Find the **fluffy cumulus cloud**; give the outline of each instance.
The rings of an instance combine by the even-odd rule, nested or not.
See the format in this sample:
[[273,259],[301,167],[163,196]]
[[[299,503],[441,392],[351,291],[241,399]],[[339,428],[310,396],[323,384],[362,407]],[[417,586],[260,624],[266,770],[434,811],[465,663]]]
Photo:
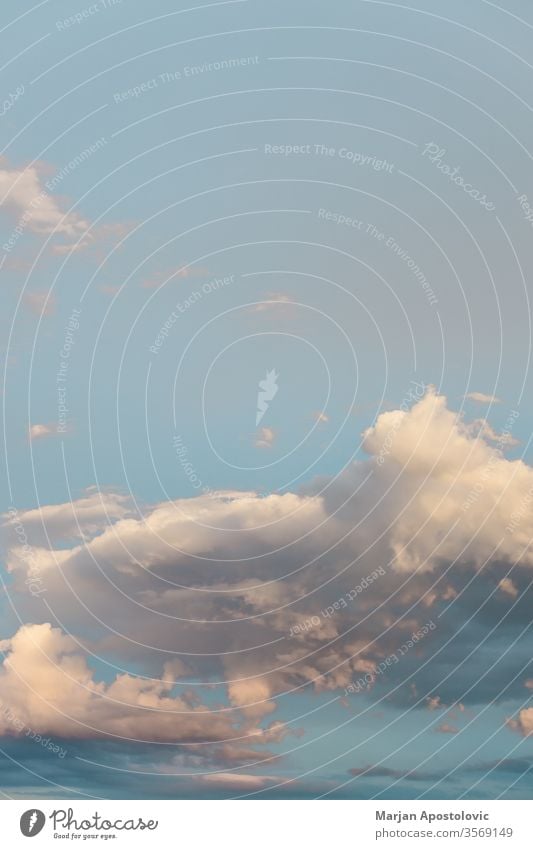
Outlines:
[[[98,682],[74,638],[47,624],[22,626],[11,639],[0,642],[0,649],[6,656],[0,670],[0,689],[3,705],[9,707],[0,711],[0,734],[10,734],[21,725],[64,738],[89,738],[103,735],[140,742],[213,743],[239,737],[236,718],[223,711],[210,710],[187,694],[181,697],[169,695],[176,681],[168,664],[164,669],[163,680],[150,680],[126,674],[117,675],[110,683]],[[258,734],[254,741],[261,743],[267,739]]]
[[[381,483],[390,483],[394,489],[392,503],[387,499],[388,532],[394,557],[393,567],[407,571],[434,568],[440,560],[471,562],[480,568],[490,560],[501,558],[527,566],[533,565],[533,552],[527,551],[531,528],[530,520],[510,532],[513,515],[520,511],[533,489],[533,470],[520,460],[509,462],[499,449],[491,445],[482,428],[478,432],[446,407],[446,399],[430,390],[424,398],[409,411],[395,411],[382,414],[374,427],[365,432],[364,447],[380,461],[384,470],[378,477]],[[503,441],[506,445],[509,439],[504,433]]]
[[[7,253],[11,252],[25,232],[30,232],[38,235],[60,237],[60,241],[54,243],[51,249],[53,253],[60,255],[82,250],[95,246],[107,239],[116,240],[123,238],[131,229],[131,224],[123,222],[110,222],[94,227],[91,221],[85,218],[75,210],[69,210],[66,200],[55,193],[54,180],[47,179],[47,173],[53,171],[50,165],[40,162],[19,168],[11,166],[4,157],[0,162],[0,202],[3,209],[9,213],[13,228],[5,243]],[[35,311],[38,306],[38,294],[26,296],[27,305]],[[47,310],[51,310],[53,305],[49,300]]]
[[[10,589],[28,621],[37,621],[43,610],[24,590],[29,568],[38,573],[51,611],[69,633],[84,633],[83,645],[50,624],[25,626],[3,644],[6,658],[0,678],[0,697],[31,725],[48,733],[77,735],[110,734],[135,739],[208,743],[211,760],[243,768],[241,787],[246,786],[247,765],[263,759],[256,744],[274,746],[302,729],[285,725],[275,716],[286,698],[305,691],[335,697],[386,692],[392,699],[427,707],[430,698],[441,704],[497,699],[502,685],[481,620],[455,640],[462,623],[490,603],[501,615],[515,605],[517,618],[533,565],[529,543],[532,532],[533,468],[504,456],[508,443],[469,423],[447,407],[446,399],[430,389],[411,409],[384,412],[363,436],[368,459],[356,462],[336,477],[316,479],[297,492],[262,497],[254,493],[217,493],[138,508],[122,495],[91,491],[73,504],[49,506],[5,518]],[[88,651],[111,658],[119,671],[112,681],[98,682],[88,660]],[[476,651],[475,670],[488,669],[475,693],[468,655]],[[511,727],[524,733],[533,724],[526,709]],[[21,547],[12,526],[23,524],[29,543]],[[214,709],[205,689],[211,687],[224,710]],[[218,769],[218,780],[228,785],[227,768]],[[143,670],[145,677],[126,671],[129,664]],[[453,734],[450,722],[440,733]],[[513,657],[522,662],[519,645]]]
[[16,217],[20,217],[26,227],[33,232],[47,235],[52,233],[74,239],[83,235],[90,224],[76,212],[66,212],[62,210],[56,198],[47,190],[37,166],[33,165],[22,169],[12,168],[4,161],[0,170],[0,191],[3,203],[7,208],[11,209]]
[[[15,553],[18,547],[10,545],[10,541],[18,539],[14,529],[22,525],[30,534],[34,546],[48,545],[51,538],[60,543],[77,537],[90,538],[99,534],[105,529],[106,525],[134,514],[130,497],[117,493],[98,492],[95,488],[89,488],[81,498],[69,504],[43,505],[38,508],[7,513],[3,518],[3,527],[7,548]],[[44,427],[38,424],[38,428]]]

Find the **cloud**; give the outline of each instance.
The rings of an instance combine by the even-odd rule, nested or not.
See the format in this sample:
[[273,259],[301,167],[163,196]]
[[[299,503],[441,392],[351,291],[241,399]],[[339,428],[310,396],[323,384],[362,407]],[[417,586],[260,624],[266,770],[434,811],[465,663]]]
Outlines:
[[[19,513],[32,547],[33,562],[65,630],[91,635],[89,649],[153,678],[146,693],[140,678],[124,671],[111,683],[97,682],[81,654],[54,632],[52,655],[60,669],[73,662],[88,694],[81,700],[71,696],[72,719],[93,717],[106,734],[119,727],[148,740],[158,705],[169,715],[177,699],[193,716],[184,720],[189,736],[203,722],[193,697],[169,692],[168,675],[180,676],[180,687],[196,690],[195,681],[212,686],[227,710],[211,717],[228,732],[232,715],[242,749],[280,743],[289,732],[276,716],[288,694],[311,691],[339,695],[362,674],[374,675],[374,686],[350,699],[388,698],[390,703],[438,707],[501,698],[503,672],[510,680],[529,656],[519,647],[498,666],[499,638],[486,641],[486,621],[517,603],[502,627],[511,629],[530,612],[526,602],[520,607],[533,565],[529,544],[533,531],[529,510],[512,532],[507,529],[513,513],[522,508],[533,489],[533,469],[519,460],[508,460],[478,429],[474,430],[432,389],[412,409],[383,412],[363,436],[368,459],[356,461],[335,478],[318,478],[295,492],[262,496],[252,492],[225,492],[135,507],[124,495],[91,491],[70,504],[49,505]],[[5,557],[18,610],[34,620],[43,610],[25,589],[31,563],[14,533]],[[375,670],[431,618],[439,626],[379,677]],[[121,687],[128,693],[126,713],[113,713],[108,704]],[[385,574],[353,595],[353,589],[380,564]],[[500,588],[507,577],[520,594],[514,600]],[[139,706],[148,698],[152,718],[141,723]],[[167,715],[161,732],[167,739],[178,732]],[[187,665],[165,670],[166,662],[183,657]],[[468,655],[474,648],[476,687]],[[10,686],[9,697],[22,706],[20,695]],[[13,683],[3,677],[0,693]],[[293,628],[310,621],[313,627]]]
[[352,768],[349,770],[349,774],[355,777],[363,776],[364,775],[368,777],[383,777],[398,778],[404,775],[406,771],[379,766],[367,765],[359,768]]
[[80,239],[76,242],[70,242],[66,244],[54,244],[51,248],[51,252],[56,255],[64,255],[83,252],[91,247],[93,256],[102,262],[107,256],[108,249],[106,245],[120,241],[133,229],[134,225],[132,222],[109,222],[95,227],[91,224],[91,228],[84,238]]
[[93,487],[88,489],[82,498],[65,504],[53,505],[42,505],[37,508],[17,511],[16,515],[6,514],[1,515],[4,531],[17,523],[22,524],[30,536],[33,544],[44,544],[51,538],[57,542],[71,540],[82,535],[84,539],[89,539],[100,534],[107,524],[133,515],[133,505],[129,496],[111,492],[98,491]]
[[40,316],[50,316],[54,314],[56,310],[56,300],[54,294],[51,295],[47,292],[28,292],[24,294],[23,299],[25,305],[30,311]]
[[247,774],[231,773],[217,773],[202,776],[199,780],[204,784],[214,785],[220,788],[234,790],[240,790],[244,791],[261,789],[276,781],[281,780],[271,776],[263,776]]
[[328,416],[323,412],[324,411],[314,412],[313,417],[317,422],[322,423],[328,423],[330,420]]
[[502,592],[512,598],[516,598],[519,593],[517,588],[511,579],[506,577],[501,579],[499,583],[499,587]]
[[54,426],[49,424],[32,424],[29,429],[29,439],[32,441],[51,436],[55,435],[56,431]]
[[0,694],[4,708],[0,710],[0,734],[12,734],[17,725],[7,717],[6,708],[26,726],[35,729],[41,734],[52,734],[65,738],[87,738],[108,735],[137,741],[204,742],[223,740],[236,736],[235,718],[226,713],[216,713],[200,704],[192,706],[185,697],[170,697],[169,668],[165,669],[166,682],[159,680],[149,680],[122,673],[109,683],[97,682],[75,640],[47,623],[22,626],[11,639],[0,642],[0,649],[6,656],[0,670]]
[[444,734],[456,734],[460,732],[458,728],[447,723],[443,723],[435,729],[436,732]]
[[488,404],[496,404],[501,403],[501,400],[495,396],[479,392],[472,392],[465,395],[465,399],[467,399],[477,403]]
[[352,768],[347,772],[355,778],[388,778],[396,780],[405,779],[412,781],[423,781],[427,782],[436,780],[442,778],[442,774],[431,772],[419,772],[414,770],[390,768],[380,765],[369,765],[362,767]]
[[533,707],[520,710],[517,718],[511,718],[507,720],[508,727],[525,737],[533,736]]
[[255,446],[259,448],[271,448],[273,445],[276,437],[276,433],[272,428],[268,427],[261,427],[258,433],[255,440]]
[[416,569],[434,569],[440,561],[461,561],[482,568],[489,559],[503,559],[533,567],[533,552],[526,551],[531,522],[511,533],[507,529],[514,511],[518,511],[533,490],[533,469],[521,461],[509,461],[490,445],[482,432],[475,435],[459,416],[447,408],[446,399],[431,390],[408,411],[398,410],[381,414],[375,425],[364,432],[364,446],[381,464],[377,477],[378,488],[385,493],[384,483],[389,482],[393,488],[390,496],[380,506],[394,554],[394,567],[408,573]]
[[513,437],[511,433],[507,430],[502,433],[496,432],[485,418],[479,418],[468,424],[469,433],[474,436],[482,436],[488,442],[496,443],[502,449],[508,447],[513,447],[519,444],[519,440]]
[[259,313],[276,310],[277,311],[284,310],[295,303],[292,297],[285,293],[275,292],[269,292],[264,300],[250,307],[248,312]]
[[8,168],[4,159],[0,174],[0,195],[4,206],[11,210],[22,226],[38,234],[54,234],[64,236],[71,240],[78,238],[86,232],[90,223],[76,212],[65,213],[57,201],[42,184],[38,167],[34,165],[23,169]]
[[204,278],[209,277],[211,273],[207,267],[191,265],[193,266],[174,266],[162,271],[156,271],[141,280],[140,285],[144,288],[159,288],[161,285],[177,279],[198,278]]
[[121,240],[134,226],[128,222],[108,222],[93,228],[92,222],[75,211],[65,211],[66,201],[59,196],[54,196],[53,189],[49,189],[43,177],[49,166],[42,162],[23,168],[11,168],[4,157],[0,162],[0,203],[11,215],[14,227],[6,242],[11,250],[25,231],[44,236],[58,236],[63,238],[63,243],[54,243],[50,249],[53,254],[62,255],[81,251],[94,246],[102,259],[105,254],[102,243],[110,239],[114,241]]

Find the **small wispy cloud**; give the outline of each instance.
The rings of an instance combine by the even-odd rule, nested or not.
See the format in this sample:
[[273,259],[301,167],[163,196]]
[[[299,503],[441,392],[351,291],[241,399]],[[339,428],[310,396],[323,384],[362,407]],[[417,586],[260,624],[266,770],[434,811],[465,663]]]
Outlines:
[[270,310],[281,309],[285,308],[289,305],[295,304],[293,300],[287,293],[268,292],[264,300],[259,303],[255,304],[249,308],[249,311],[255,313],[265,312]]
[[90,248],[92,254],[98,259],[103,260],[107,252],[107,245],[119,242],[132,231],[134,224],[126,221],[122,222],[118,221],[103,224],[93,227],[74,243],[62,244],[56,244],[51,247],[51,253],[58,255],[64,255],[83,252]]
[[47,292],[26,292],[23,297],[23,301],[26,307],[32,312],[37,315],[50,316],[55,313],[56,305],[55,297]]
[[445,723],[440,724],[435,730],[439,733],[446,734],[455,734],[459,733],[459,729],[451,724]]
[[516,598],[518,595],[518,590],[513,581],[510,578],[506,577],[499,582],[498,586],[501,591],[506,595],[512,598]]
[[37,423],[30,426],[28,433],[30,441],[46,438],[51,436],[55,434],[55,430],[54,425]]
[[177,279],[204,278],[209,276],[210,272],[208,268],[201,266],[174,266],[165,270],[155,271],[142,279],[140,283],[141,287],[150,289],[157,288],[162,284],[168,281]]
[[260,776],[248,774],[228,773],[213,773],[202,776],[200,780],[204,783],[217,786],[221,788],[225,788],[239,790],[251,790],[263,788],[274,781],[279,780],[272,776]]
[[480,392],[472,392],[465,395],[464,398],[468,400],[472,401],[476,403],[489,404],[496,404],[501,403],[501,399],[500,399],[495,396],[487,394]]
[[272,428],[266,427],[262,427],[259,431],[255,441],[255,446],[259,448],[271,448],[274,443],[276,436],[275,432]]
[[488,442],[493,442],[498,444],[502,447],[513,447],[519,445],[520,441],[514,437],[510,432],[506,431],[499,433],[493,429],[489,422],[485,418],[480,418],[473,421],[468,425],[467,429],[472,436],[481,437]]

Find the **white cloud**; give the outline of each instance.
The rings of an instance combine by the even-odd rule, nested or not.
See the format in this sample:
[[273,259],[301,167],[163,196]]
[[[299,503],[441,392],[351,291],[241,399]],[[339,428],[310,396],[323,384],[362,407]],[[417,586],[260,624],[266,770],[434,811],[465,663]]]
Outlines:
[[467,399],[477,403],[486,404],[496,404],[501,403],[501,400],[495,396],[479,392],[474,391],[469,393],[464,396]]
[[[13,733],[13,721],[7,715],[7,708],[23,724],[42,733],[68,738],[83,738],[107,735],[136,740],[177,742],[220,741],[235,736],[235,718],[226,713],[214,713],[201,704],[192,707],[186,699],[168,695],[171,685],[161,680],[148,680],[121,673],[110,683],[97,682],[82,653],[73,638],[48,624],[22,626],[11,639],[0,642],[0,649],[7,655],[0,669],[0,733]],[[170,669],[165,668],[165,676],[168,683]]]
[[55,430],[53,425],[41,424],[32,424],[29,429],[29,437],[31,441],[47,437],[54,435]]
[[199,780],[204,784],[213,785],[221,789],[239,790],[246,791],[258,790],[267,786],[273,782],[281,780],[270,776],[262,776],[240,773],[215,773],[202,776]]
[[482,436],[487,442],[491,442],[499,446],[502,450],[505,448],[513,447],[519,444],[519,440],[513,437],[509,431],[505,431],[501,433],[496,432],[485,418],[480,418],[473,421],[467,425],[469,433],[474,436]]
[[209,277],[211,273],[207,267],[201,266],[178,266],[169,267],[163,271],[155,271],[145,278],[142,279],[140,285],[144,288],[157,288],[163,284],[171,283],[175,283],[181,279],[190,278],[205,278]]
[[[3,521],[3,528],[8,529],[16,523],[21,523],[28,533],[33,544],[45,544],[49,538],[56,542],[71,539],[82,534],[85,539],[98,535],[105,529],[106,525],[132,515],[132,503],[129,496],[105,491],[98,492],[91,487],[82,498],[65,504],[44,505],[28,510],[19,510],[16,515],[4,514],[0,517]],[[48,427],[37,424],[36,427]]]
[[[507,607],[514,587],[519,593],[533,566],[533,519],[527,506],[533,499],[533,469],[519,460],[509,460],[492,445],[484,428],[472,427],[447,407],[446,399],[432,390],[409,410],[385,411],[363,435],[369,460],[356,462],[336,478],[318,478],[299,492],[261,497],[254,493],[225,492],[152,505],[141,516],[123,496],[92,492],[71,504],[49,506],[19,514],[33,546],[33,559],[56,611],[68,629],[94,627],[94,616],[111,627],[94,640],[99,650],[159,669],[170,651],[186,652],[187,669],[175,667],[174,674],[220,681],[228,703],[241,719],[241,733],[250,740],[280,739],[287,731],[274,720],[282,694],[305,687],[336,693],[360,675],[370,672],[445,604],[464,616],[469,603],[464,589],[477,571],[476,585],[491,591],[499,585],[496,601]],[[19,610],[33,603],[27,596],[28,557],[15,538],[5,554],[14,592],[20,591]],[[321,612],[356,585],[380,564],[386,573],[329,617]],[[416,651],[431,652],[432,641],[457,624],[452,611]],[[423,699],[440,694],[448,705],[463,697],[429,685],[418,691]],[[291,637],[291,627],[314,617],[318,621]],[[171,698],[160,689],[165,681],[159,678],[152,699]],[[51,547],[39,533],[43,524],[56,541]],[[84,529],[85,541],[76,540],[76,516]],[[448,663],[444,655],[430,667],[438,675],[439,663]],[[126,687],[141,697],[129,675]],[[522,520],[507,530],[517,510]],[[375,686],[382,686],[391,670]]]
[[108,222],[93,228],[92,222],[85,218],[76,211],[66,211],[64,202],[47,188],[44,172],[50,168],[45,162],[23,168],[9,168],[4,158],[0,163],[0,203],[11,215],[13,228],[6,242],[13,247],[26,230],[44,236],[58,236],[63,238],[63,242],[53,244],[50,249],[53,254],[60,255],[82,251],[93,246],[103,258],[105,253],[100,245],[107,240],[121,240],[131,229],[133,224],[126,222]]
[[271,448],[274,443],[276,437],[276,433],[272,428],[268,427],[262,427],[258,432],[255,442],[255,446],[259,448]]
[[518,595],[518,589],[510,578],[505,577],[499,581],[499,587],[502,592],[512,598],[516,598]]
[[364,448],[383,461],[376,471],[376,487],[384,494],[391,485],[391,496],[380,507],[382,522],[376,519],[376,526],[385,524],[394,556],[394,567],[403,571],[434,568],[440,560],[470,562],[481,568],[487,560],[502,558],[533,567],[533,552],[526,550],[532,522],[526,522],[511,534],[506,529],[514,513],[533,490],[533,469],[521,461],[509,461],[490,445],[483,432],[475,436],[459,416],[447,408],[445,398],[431,391],[410,410],[384,413],[364,435]]
[[64,236],[70,239],[76,239],[88,230],[89,222],[76,212],[64,213],[57,201],[46,189],[41,183],[39,172],[36,166],[30,166],[24,169],[6,169],[4,161],[4,168],[0,168],[0,195],[3,205],[12,209],[17,218],[23,218],[25,227],[36,233],[48,235],[52,233]]
[[47,292],[25,292],[23,299],[25,304],[30,311],[40,316],[49,316],[54,314],[56,309],[56,300],[54,295]]
[[277,310],[283,310],[288,306],[294,304],[293,298],[288,294],[276,292],[269,292],[264,300],[250,307],[248,311],[256,313]]
[[513,730],[525,737],[530,737],[533,733],[533,707],[527,708],[520,711],[516,719],[512,718],[507,721],[507,725]]

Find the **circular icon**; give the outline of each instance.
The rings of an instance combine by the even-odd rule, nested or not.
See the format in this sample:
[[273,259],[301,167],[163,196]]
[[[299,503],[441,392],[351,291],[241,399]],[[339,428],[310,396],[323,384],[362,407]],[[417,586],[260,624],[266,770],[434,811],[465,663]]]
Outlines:
[[33,837],[40,833],[45,824],[46,818],[44,813],[37,809],[31,809],[22,814],[20,821],[20,828],[23,835],[27,837]]

